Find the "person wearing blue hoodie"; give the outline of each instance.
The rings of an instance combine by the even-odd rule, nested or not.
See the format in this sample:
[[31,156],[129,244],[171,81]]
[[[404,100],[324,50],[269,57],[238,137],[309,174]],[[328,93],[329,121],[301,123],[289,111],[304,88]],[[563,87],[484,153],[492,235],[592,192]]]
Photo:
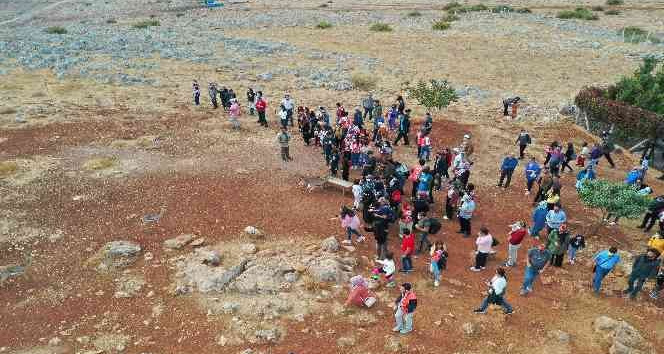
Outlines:
[[591,163],[589,166],[581,170],[577,173],[575,186],[578,192],[578,190],[580,190],[586,180],[591,180],[595,179],[595,173]]
[[541,168],[534,157],[531,158],[529,162],[525,168],[525,175],[527,184],[526,193],[524,194],[528,195],[531,193],[532,187],[534,183],[539,177],[541,172]]
[[532,218],[533,224],[530,230],[530,235],[535,238],[539,238],[539,234],[541,230],[545,227],[546,223],[546,217],[548,210],[546,201],[541,201],[538,205],[533,211]]
[[501,170],[499,182],[496,187],[503,187],[503,182],[506,178],[504,188],[508,188],[511,181],[512,175],[518,164],[518,159],[516,158],[514,153],[509,153],[503,160],[501,166]]

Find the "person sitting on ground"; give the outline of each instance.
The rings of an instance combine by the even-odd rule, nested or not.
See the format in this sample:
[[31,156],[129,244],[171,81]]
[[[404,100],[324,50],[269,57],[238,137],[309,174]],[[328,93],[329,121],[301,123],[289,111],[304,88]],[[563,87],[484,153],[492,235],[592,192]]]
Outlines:
[[[347,299],[344,304],[347,307],[352,305],[359,307],[369,307],[366,305],[375,303],[376,295],[371,292],[368,288],[367,281],[360,275],[355,275],[350,280],[350,291]],[[371,298],[375,300],[367,300]]]
[[393,256],[393,253],[388,251],[385,255],[385,258],[381,260],[377,259],[374,261],[382,266],[373,269],[372,273],[373,273],[372,277],[375,281],[379,279],[380,274],[384,274],[387,287],[393,287],[396,285],[394,279],[394,274],[396,270],[396,267]]

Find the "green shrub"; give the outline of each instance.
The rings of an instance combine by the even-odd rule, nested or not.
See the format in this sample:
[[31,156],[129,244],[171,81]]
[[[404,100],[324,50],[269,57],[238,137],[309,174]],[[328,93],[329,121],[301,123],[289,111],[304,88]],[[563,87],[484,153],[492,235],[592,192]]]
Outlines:
[[320,5],[319,4],[319,8],[327,8],[328,6],[329,5],[325,3]]
[[456,21],[460,19],[459,17],[453,14],[447,14],[441,18],[441,21],[446,22],[452,22]]
[[614,5],[620,5],[624,4],[624,1],[622,0],[607,0],[606,3],[608,5],[616,6]]
[[647,41],[651,41],[653,43],[658,43],[660,42],[659,38],[653,36],[647,31],[635,26],[629,26],[618,31],[618,35],[624,35],[625,42],[634,43],[639,43]]
[[614,9],[609,9],[611,10],[606,10],[604,13],[607,15],[619,15],[622,13],[618,10]]
[[45,29],[45,32],[49,34],[59,34],[59,35],[63,34],[67,34],[68,32],[64,27],[56,26],[52,26],[54,27],[49,27]]
[[113,18],[111,18],[105,21],[107,22],[105,23],[109,24],[113,24],[117,23],[117,20]]
[[446,11],[453,11],[454,9],[462,7],[463,6],[459,3],[455,1],[452,2],[447,4],[442,8]]
[[[632,76],[625,76],[617,83],[614,95],[616,100],[624,102],[661,115],[664,114],[664,101],[662,98],[662,92],[661,88],[664,87],[664,67],[657,68],[659,62],[653,57],[648,57],[636,71]],[[630,32],[643,33],[636,30],[631,30]]]
[[568,10],[562,11],[557,14],[558,19],[572,19],[593,20],[597,20],[600,18],[587,8],[577,7],[574,11]]
[[442,20],[440,20],[433,23],[432,28],[434,30],[443,31],[449,29],[451,26],[451,24]]
[[410,11],[412,12],[407,13],[407,17],[421,17],[422,15],[419,11],[415,10],[414,11]]
[[630,185],[619,182],[612,182],[604,180],[586,180],[582,185],[578,194],[582,202],[588,207],[600,209],[602,214],[598,221],[604,220],[609,213],[616,216],[633,219],[638,218],[646,211],[649,204],[649,199],[643,195],[639,195],[635,189]]
[[516,10],[517,13],[526,14],[532,13],[532,11],[528,8],[520,8]]
[[413,87],[408,84],[406,85],[406,89],[409,95],[417,100],[420,104],[428,109],[434,108],[439,109],[448,107],[450,103],[458,101],[458,96],[447,80],[430,80],[428,83],[424,81],[420,81]]
[[326,21],[320,21],[315,27],[319,29],[327,29],[332,27],[334,26],[330,23]]
[[376,32],[390,32],[393,30],[390,25],[383,23],[377,22],[379,23],[374,23],[370,26],[370,30]]
[[493,7],[491,11],[494,13],[513,12],[514,12],[514,8],[508,5],[499,5],[497,6]]
[[146,21],[141,21],[136,23],[131,26],[138,29],[144,29],[149,27],[153,27],[160,26],[160,24],[159,20],[144,20]]
[[361,72],[357,72],[352,74],[351,81],[353,89],[364,91],[370,91],[376,88],[377,82],[377,77],[369,73]]
[[604,10],[605,9],[601,6],[594,6],[590,8],[592,9],[590,10],[597,12],[603,12]]

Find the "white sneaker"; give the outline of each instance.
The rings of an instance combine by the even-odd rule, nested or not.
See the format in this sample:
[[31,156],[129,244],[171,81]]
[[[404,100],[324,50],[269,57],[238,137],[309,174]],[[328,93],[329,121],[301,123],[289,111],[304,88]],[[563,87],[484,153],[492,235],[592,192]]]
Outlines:
[[364,236],[360,236],[359,238],[358,236],[357,242],[360,243],[365,241],[365,237]]
[[395,327],[391,330],[394,332],[399,332],[401,329],[399,327]]
[[470,267],[469,269],[474,272],[480,272],[481,270],[481,269],[473,267]]
[[449,219],[447,216],[443,216],[444,221],[445,220],[449,220]]
[[351,240],[343,240],[342,243],[345,244],[349,245],[353,243],[352,242]]
[[439,286],[439,282],[438,281],[434,281],[434,287],[438,287]]

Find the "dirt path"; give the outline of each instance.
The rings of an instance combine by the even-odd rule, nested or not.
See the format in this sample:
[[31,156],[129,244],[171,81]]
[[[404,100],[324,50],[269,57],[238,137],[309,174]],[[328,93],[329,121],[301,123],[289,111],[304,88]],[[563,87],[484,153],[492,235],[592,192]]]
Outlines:
[[73,2],[76,0],[62,0],[57,2],[56,2],[41,8],[31,10],[12,19],[0,22],[0,26],[7,25],[19,21],[26,21],[30,19],[34,14],[46,11],[54,8],[60,5]]

